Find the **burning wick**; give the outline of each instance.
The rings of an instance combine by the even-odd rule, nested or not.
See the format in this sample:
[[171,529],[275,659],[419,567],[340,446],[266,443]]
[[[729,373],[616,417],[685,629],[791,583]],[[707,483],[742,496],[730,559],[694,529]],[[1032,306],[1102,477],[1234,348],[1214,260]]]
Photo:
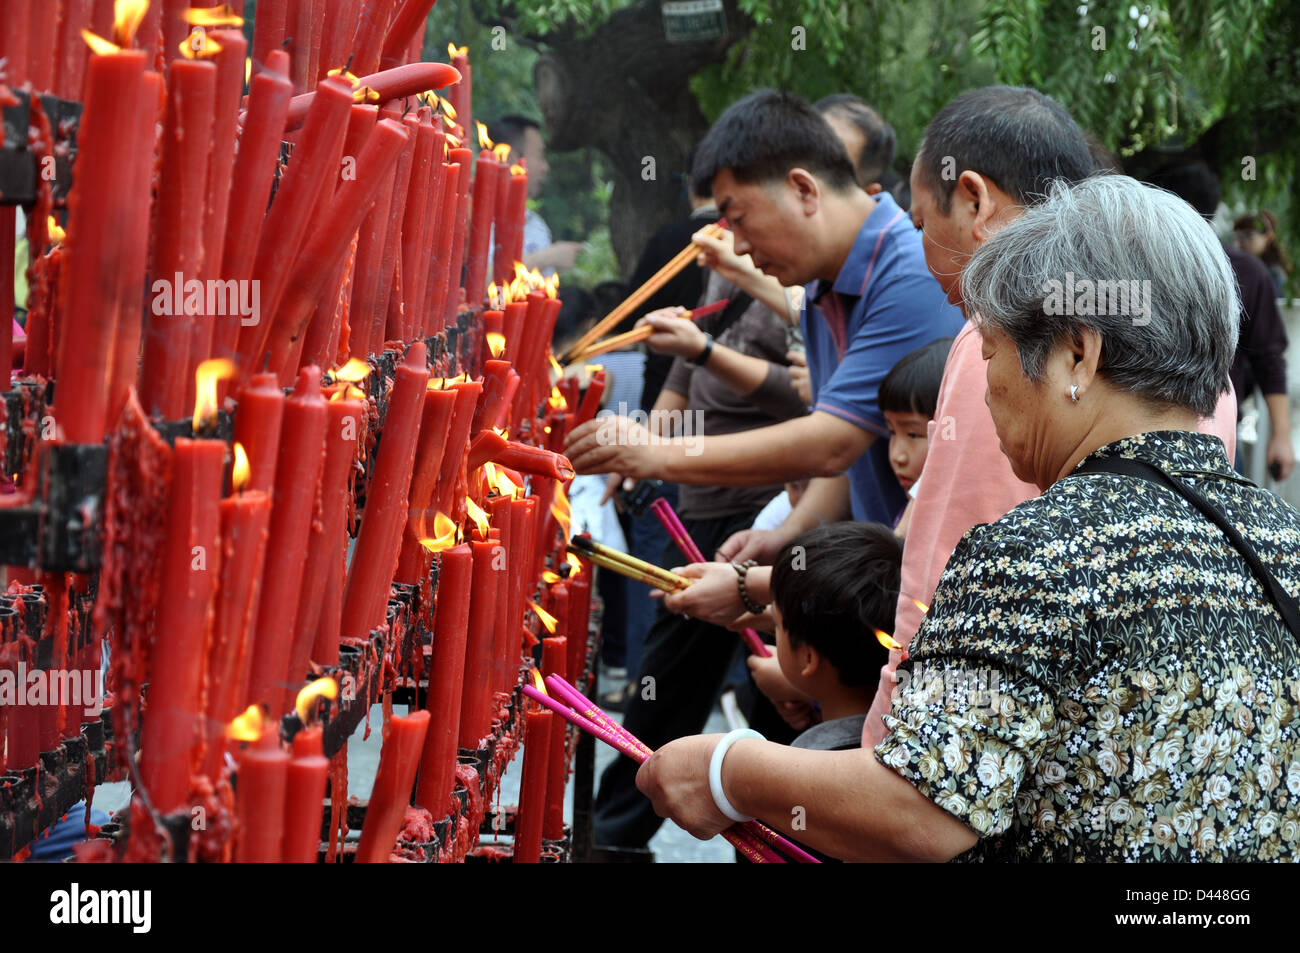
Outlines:
[[425,537],[420,539],[421,545],[431,553],[437,553],[456,545],[457,527],[453,520],[442,512],[437,512],[434,518],[434,537]]
[[537,616],[539,620],[549,633],[554,634],[559,621],[535,602],[530,601],[530,606]]
[[224,359],[209,359],[200,363],[195,371],[196,387],[196,399],[192,422],[192,427],[195,434],[208,429],[215,425],[218,413],[217,382],[231,377],[234,373],[234,366],[231,361]]
[[314,720],[316,709],[315,702],[320,698],[325,698],[332,701],[338,698],[338,684],[332,677],[323,677],[312,682],[306,686],[298,693],[295,704],[295,708],[301,723],[305,726]]
[[226,734],[229,739],[237,741],[252,742],[259,740],[263,732],[263,717],[259,705],[253,704],[229,723]]
[[234,457],[231,482],[235,492],[239,493],[246,487],[251,475],[251,466],[246,451],[241,443],[237,442],[234,445]]

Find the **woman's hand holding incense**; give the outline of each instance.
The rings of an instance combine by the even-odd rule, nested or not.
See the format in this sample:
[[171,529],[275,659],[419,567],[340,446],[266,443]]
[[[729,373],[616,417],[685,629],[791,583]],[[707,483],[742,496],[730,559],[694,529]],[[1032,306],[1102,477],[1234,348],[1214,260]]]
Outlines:
[[683,613],[704,621],[725,627],[745,613],[745,608],[740,598],[735,570],[727,563],[696,563],[673,571],[695,581],[688,589],[665,595],[665,608],[674,613]]
[[753,529],[743,530],[733,534],[717,550],[717,559],[729,562],[743,562],[752,559],[763,566],[771,566],[782,549],[798,533],[791,533],[783,527],[771,530]]
[[710,762],[714,749],[723,736],[719,734],[683,737],[661,747],[641,767],[637,775],[637,787],[650,798],[657,815],[671,819],[694,837],[706,841],[732,826],[733,822],[720,812],[714,802],[708,779]]
[[657,310],[648,314],[638,322],[638,326],[648,325],[654,329],[647,342],[651,349],[658,353],[676,356],[691,360],[697,358],[704,349],[706,341],[705,333],[686,316],[690,313],[686,308],[672,307]]

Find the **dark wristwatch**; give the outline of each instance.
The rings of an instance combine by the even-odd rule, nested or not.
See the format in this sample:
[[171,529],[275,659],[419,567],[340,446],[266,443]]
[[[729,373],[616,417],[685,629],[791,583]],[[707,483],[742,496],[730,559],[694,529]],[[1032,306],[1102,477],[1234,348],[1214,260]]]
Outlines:
[[702,352],[694,359],[687,362],[696,368],[703,368],[707,363],[711,355],[715,343],[713,335],[705,332],[706,342]]

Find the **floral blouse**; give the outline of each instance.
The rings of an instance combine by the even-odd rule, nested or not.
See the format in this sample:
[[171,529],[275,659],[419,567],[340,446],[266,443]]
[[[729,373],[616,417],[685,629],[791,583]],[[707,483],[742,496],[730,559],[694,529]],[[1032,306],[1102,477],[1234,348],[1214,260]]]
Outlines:
[[[1097,861],[1300,860],[1300,648],[1245,562],[1218,528],[1168,488],[1134,478],[1102,473],[1068,476],[993,524],[976,526],[958,543],[906,663],[877,758],[975,831],[981,840],[959,860]],[[1300,594],[1300,512],[1234,473],[1217,437],[1167,430],[1126,438],[1095,452],[1149,461],[1190,484],[1223,509],[1288,592]]]

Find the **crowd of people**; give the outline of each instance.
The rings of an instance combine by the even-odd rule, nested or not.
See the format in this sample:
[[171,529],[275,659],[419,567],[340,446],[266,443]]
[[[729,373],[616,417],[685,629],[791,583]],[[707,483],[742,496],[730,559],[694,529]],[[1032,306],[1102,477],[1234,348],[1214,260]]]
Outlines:
[[[643,767],[619,758],[602,775],[594,824],[597,844],[644,849],[665,817],[703,838],[754,815],[830,859],[1296,860],[1300,828],[1300,513],[1235,470],[1238,399],[1259,388],[1273,417],[1267,458],[1277,480],[1294,467],[1275,281],[1289,266],[1266,215],[1238,220],[1235,247],[1225,249],[1208,222],[1220,204],[1209,167],[1164,169],[1153,184],[1130,179],[1056,101],[1029,88],[987,87],[957,96],[930,120],[907,182],[892,173],[894,133],[870,105],[846,95],[811,104],[784,92],[758,91],[727,108],[695,150],[689,179],[696,209],[660,241],[670,251],[694,231],[704,280],[648,307],[638,322],[652,326],[640,402],[610,409],[572,434],[566,450],[579,473],[603,476],[621,501],[628,549],[688,576],[693,584],[663,598],[627,663],[626,688],[616,694],[628,728],[657,752]],[[717,560],[689,565],[639,512],[650,492],[669,494],[697,545]],[[700,734],[722,689],[734,687],[749,725],[722,736]],[[766,632],[773,655],[745,657],[736,629]],[[684,310],[725,299],[724,309],[696,325]],[[697,230],[719,216],[729,228],[720,239]],[[1206,172],[1212,195],[1194,194]]]

